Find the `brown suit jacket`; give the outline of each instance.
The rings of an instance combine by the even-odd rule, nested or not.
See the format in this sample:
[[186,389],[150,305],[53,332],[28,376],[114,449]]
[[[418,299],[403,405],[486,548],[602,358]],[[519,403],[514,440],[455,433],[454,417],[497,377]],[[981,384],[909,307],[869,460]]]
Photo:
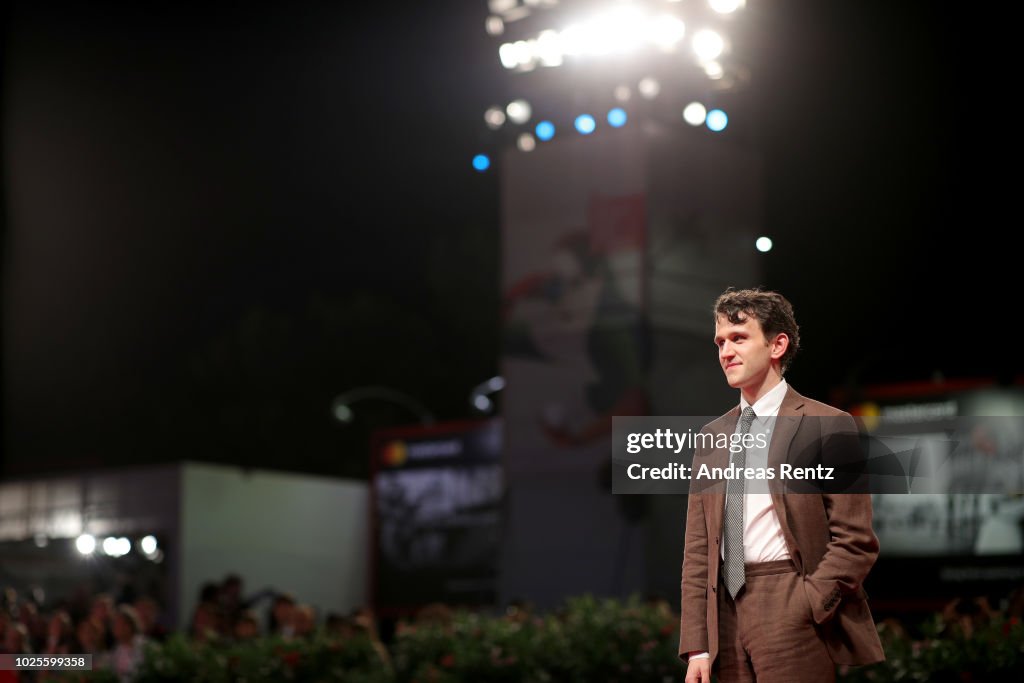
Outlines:
[[[862,585],[879,552],[879,542],[873,531],[871,499],[868,493],[832,494],[781,493],[779,483],[771,482],[770,492],[788,550],[801,576],[817,628],[835,664],[867,664],[884,660],[884,654]],[[713,664],[718,653],[718,605],[717,596],[721,550],[720,544],[725,499],[724,488],[701,490],[691,482],[687,516],[681,591],[681,621],[679,654],[684,660],[691,651],[708,651]],[[792,454],[813,455],[837,431],[856,435],[856,424],[848,413],[806,398],[790,387],[781,405],[770,442],[767,464],[778,472],[780,463],[793,461]],[[728,448],[698,449],[694,453],[693,472],[705,461],[710,467],[728,467]],[[740,412],[738,406],[705,427],[705,431],[732,434]],[[830,418],[826,420],[808,419],[804,416]]]

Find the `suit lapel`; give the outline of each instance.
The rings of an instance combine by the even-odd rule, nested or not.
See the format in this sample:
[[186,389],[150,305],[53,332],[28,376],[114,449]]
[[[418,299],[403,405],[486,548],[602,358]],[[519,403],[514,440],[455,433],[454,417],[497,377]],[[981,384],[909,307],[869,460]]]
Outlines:
[[[720,489],[716,487],[712,490],[722,492],[706,494],[705,513],[708,517],[709,529],[713,530],[716,535],[720,534],[725,502],[724,483]],[[708,454],[707,466],[724,468],[729,465],[729,453],[728,448],[717,448]],[[740,412],[739,406],[737,406],[724,415],[725,419],[722,426],[722,433],[730,435],[735,431]]]
[[776,472],[777,478],[770,482],[771,499],[786,542],[793,560],[802,570],[802,558],[800,558],[795,538],[789,526],[786,508],[786,497],[782,492],[785,484],[778,478],[781,464],[787,462],[790,446],[804,414],[803,407],[805,399],[790,386],[780,407],[778,418],[775,421],[768,454],[768,466]]
[[[768,456],[768,465],[778,474],[780,465],[786,462],[791,443],[802,420],[804,402],[803,397],[789,387],[780,407],[778,415],[774,422]],[[780,483],[777,478],[774,483]]]

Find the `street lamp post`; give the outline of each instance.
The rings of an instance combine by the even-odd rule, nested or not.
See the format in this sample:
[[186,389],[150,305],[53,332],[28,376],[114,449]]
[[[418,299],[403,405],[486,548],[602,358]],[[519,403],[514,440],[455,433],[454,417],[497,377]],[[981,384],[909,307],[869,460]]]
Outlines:
[[422,425],[431,425],[435,423],[434,415],[419,401],[413,397],[395,389],[383,386],[366,386],[343,392],[334,398],[331,405],[334,418],[345,424],[351,423],[355,417],[351,406],[358,402],[368,400],[380,400],[395,403],[405,408],[417,416]]

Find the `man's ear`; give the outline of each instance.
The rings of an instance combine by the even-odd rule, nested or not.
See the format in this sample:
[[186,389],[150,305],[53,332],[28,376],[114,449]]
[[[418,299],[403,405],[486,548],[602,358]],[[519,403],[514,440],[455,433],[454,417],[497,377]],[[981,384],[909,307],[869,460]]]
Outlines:
[[774,360],[780,360],[787,350],[790,342],[788,335],[784,333],[778,333],[775,337],[771,345],[771,358]]

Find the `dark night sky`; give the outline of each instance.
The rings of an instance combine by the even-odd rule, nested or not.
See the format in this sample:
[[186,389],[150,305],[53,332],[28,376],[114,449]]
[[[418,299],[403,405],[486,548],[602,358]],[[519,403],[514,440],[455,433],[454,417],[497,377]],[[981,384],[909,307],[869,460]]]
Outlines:
[[[340,390],[366,384],[392,385],[423,399],[441,419],[467,417],[467,389],[498,370],[498,177],[473,173],[467,163],[481,141],[481,112],[508,91],[508,80],[482,27],[486,3],[448,1],[368,4],[356,9],[341,3],[215,4],[210,8],[18,3],[7,11],[4,62],[4,424],[7,473],[188,458],[356,475],[363,470],[362,439],[329,422],[328,402]],[[1019,370],[1013,354],[992,355],[993,321],[1004,316],[1013,253],[999,237],[1010,223],[1002,208],[1010,184],[993,165],[993,150],[1007,148],[1009,135],[984,127],[978,107],[993,107],[1000,47],[988,46],[980,77],[967,53],[984,23],[925,2],[750,2],[758,31],[752,92],[765,162],[766,230],[779,245],[766,259],[765,283],[793,299],[805,332],[805,351],[791,373],[793,382],[817,397],[853,377],[864,382],[928,379],[936,369],[949,376],[1012,375]],[[374,418],[383,424],[404,417],[379,405]]]

